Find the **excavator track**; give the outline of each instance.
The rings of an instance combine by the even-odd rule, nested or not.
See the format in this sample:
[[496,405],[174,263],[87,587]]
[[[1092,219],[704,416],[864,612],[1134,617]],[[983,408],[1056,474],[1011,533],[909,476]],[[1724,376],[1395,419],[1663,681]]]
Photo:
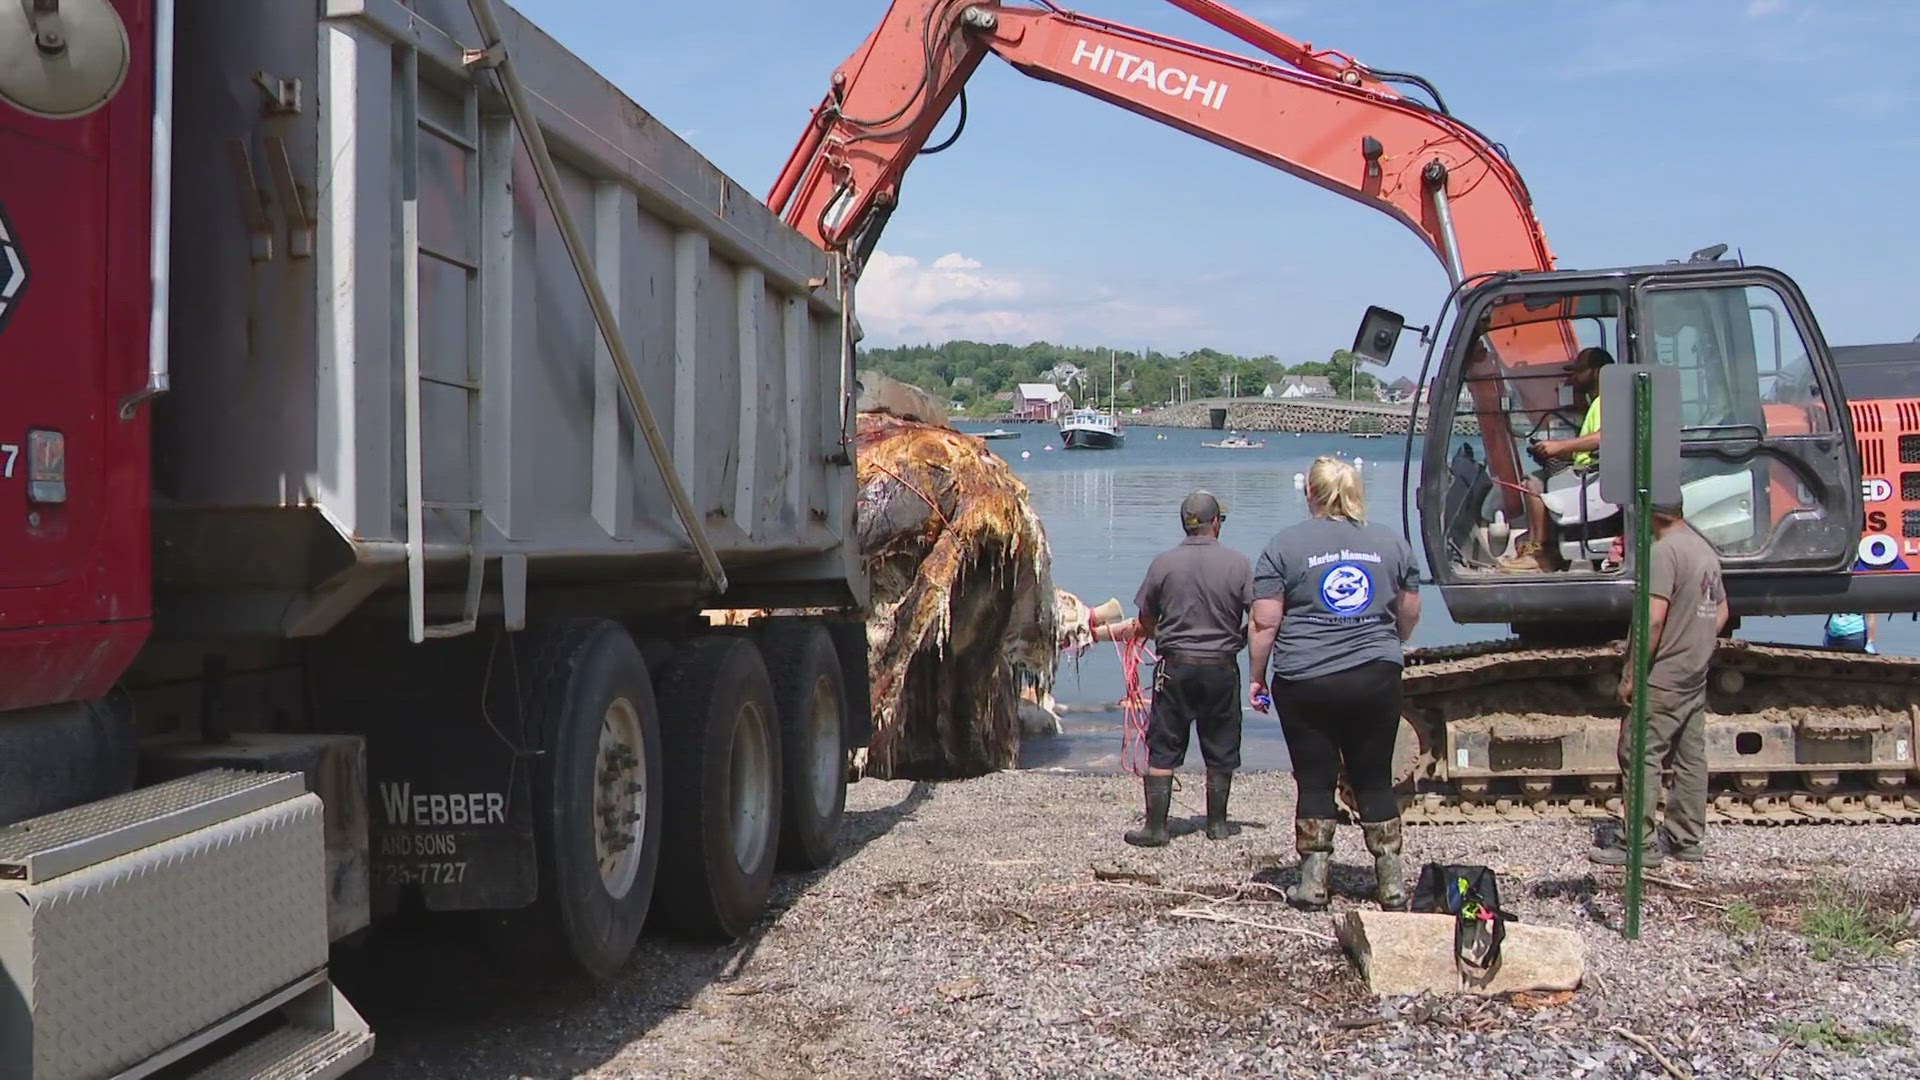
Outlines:
[[[1615,746],[1625,710],[1613,697],[1623,658],[1621,646],[1536,647],[1511,640],[1410,651],[1403,681],[1405,704],[1395,767],[1406,821],[1427,824],[1619,816],[1623,799]],[[1708,679],[1709,822],[1763,825],[1920,823],[1920,659],[1847,653],[1805,647],[1727,640],[1718,647]]]

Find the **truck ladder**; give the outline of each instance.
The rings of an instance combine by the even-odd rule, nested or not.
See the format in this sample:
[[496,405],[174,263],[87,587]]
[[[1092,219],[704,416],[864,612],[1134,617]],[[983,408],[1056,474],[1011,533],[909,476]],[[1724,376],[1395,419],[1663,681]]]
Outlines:
[[[407,48],[402,54],[401,94],[402,246],[402,327],[409,638],[414,642],[469,634],[477,626],[484,579],[482,472],[480,462],[481,422],[480,373],[475,359],[483,332],[480,263],[480,129],[478,88],[469,81],[461,86],[458,121],[423,113],[417,51]],[[466,411],[466,490],[462,498],[428,498],[424,491],[425,458],[422,392],[427,385],[461,392]],[[465,514],[467,521],[468,570],[462,614],[457,621],[429,624],[426,620],[426,512]],[[448,267],[461,273],[464,284],[465,344],[455,371],[428,371],[422,357],[421,274],[423,259],[443,275]],[[422,239],[420,163],[423,147],[432,148],[438,161],[459,160],[459,206],[440,206],[440,210],[457,210],[452,226],[430,240]],[[435,294],[439,306],[449,298]],[[457,243],[465,250],[446,250]]]

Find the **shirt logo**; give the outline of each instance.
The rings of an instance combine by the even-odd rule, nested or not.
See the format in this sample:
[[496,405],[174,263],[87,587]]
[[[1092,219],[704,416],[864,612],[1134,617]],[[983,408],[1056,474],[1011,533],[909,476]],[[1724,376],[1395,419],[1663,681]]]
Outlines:
[[1363,567],[1351,562],[1342,562],[1330,568],[1322,579],[1320,586],[1320,599],[1328,609],[1338,614],[1347,615],[1365,610],[1371,602],[1373,587],[1370,575]]

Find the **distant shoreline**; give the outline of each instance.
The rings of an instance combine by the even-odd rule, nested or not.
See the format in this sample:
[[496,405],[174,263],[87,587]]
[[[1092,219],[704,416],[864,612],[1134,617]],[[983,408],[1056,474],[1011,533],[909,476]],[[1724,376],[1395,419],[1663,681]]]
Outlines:
[[[1127,427],[1317,434],[1406,435],[1411,406],[1323,400],[1278,401],[1262,399],[1237,399],[1229,401],[1197,401],[1120,417]],[[1050,425],[1054,422],[1002,416],[988,419],[960,421],[989,425]],[[1460,435],[1478,434],[1477,420],[1471,415],[1456,417],[1452,433]],[[1416,434],[1426,431],[1424,412],[1415,421]],[[1214,410],[1225,410],[1224,423],[1216,424],[1213,419]]]

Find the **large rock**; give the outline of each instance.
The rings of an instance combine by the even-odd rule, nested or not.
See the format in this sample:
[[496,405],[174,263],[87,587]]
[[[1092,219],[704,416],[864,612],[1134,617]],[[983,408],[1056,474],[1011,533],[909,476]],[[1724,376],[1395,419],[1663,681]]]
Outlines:
[[1486,981],[1465,981],[1455,963],[1453,947],[1454,919],[1448,915],[1381,911],[1355,911],[1333,918],[1336,934],[1375,994],[1390,995],[1470,993],[1490,995],[1529,990],[1572,990],[1578,988],[1584,974],[1584,945],[1577,932],[1519,922],[1508,922],[1499,965]]
[[885,413],[904,419],[945,427],[949,418],[945,404],[920,388],[896,380],[872,370],[861,370],[856,375],[858,391],[856,411],[862,413]]

